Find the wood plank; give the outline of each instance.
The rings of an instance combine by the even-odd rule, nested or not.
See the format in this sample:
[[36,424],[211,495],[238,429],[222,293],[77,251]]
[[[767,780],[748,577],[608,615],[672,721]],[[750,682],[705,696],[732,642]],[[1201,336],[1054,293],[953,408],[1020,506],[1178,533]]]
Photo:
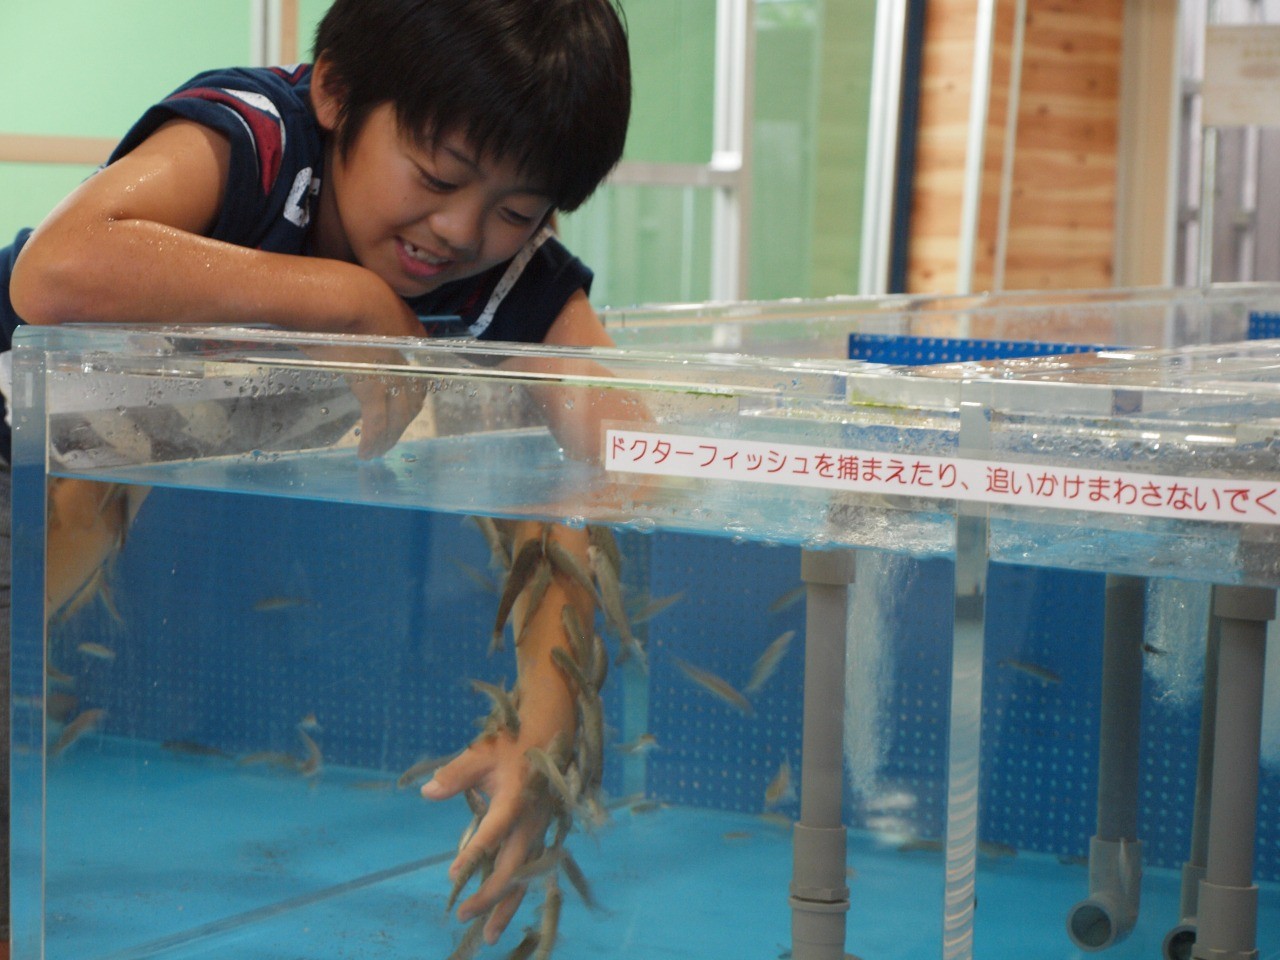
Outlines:
[[280,59],[282,64],[293,64],[299,62],[299,17],[298,0],[281,0],[280,52]]
[[117,143],[115,139],[53,135],[29,135],[13,133],[0,133],[0,162],[99,165],[105,161]]
[[1120,78],[1124,0],[1029,0],[1024,45],[1024,69],[1004,276],[1006,289],[1098,288],[1113,285]]

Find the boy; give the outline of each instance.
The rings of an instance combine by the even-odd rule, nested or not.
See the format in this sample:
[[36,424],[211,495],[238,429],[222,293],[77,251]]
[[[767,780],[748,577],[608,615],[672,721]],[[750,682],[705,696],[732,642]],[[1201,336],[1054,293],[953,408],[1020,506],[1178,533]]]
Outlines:
[[[592,273],[558,243],[546,225],[556,210],[572,211],[587,198],[622,155],[630,109],[630,69],[625,29],[610,0],[336,0],[317,29],[314,65],[204,73],[146,112],[100,170],[69,196],[34,232],[24,230],[0,258],[0,345],[6,352],[16,324],[83,321],[225,324],[271,323],[288,330],[422,337],[421,314],[458,314],[477,338],[586,346],[611,344],[586,297]],[[524,887],[508,883],[546,828],[548,811],[522,795],[531,778],[524,752],[575,728],[574,702],[549,653],[566,642],[558,618],[533,611],[518,650],[521,688],[520,735],[479,740],[422,790],[436,800],[476,786],[490,795],[489,813],[454,867],[455,876],[484,851],[497,854],[493,874],[458,910],[462,919],[487,914],[486,939],[495,940],[520,903]],[[420,397],[363,383],[355,387],[363,415],[359,455],[376,456],[388,450],[419,410]],[[593,602],[581,588],[557,576],[546,611],[572,604],[589,619]],[[554,527],[549,536],[582,559],[587,549],[585,532]],[[527,524],[516,539],[543,535],[539,526]]]

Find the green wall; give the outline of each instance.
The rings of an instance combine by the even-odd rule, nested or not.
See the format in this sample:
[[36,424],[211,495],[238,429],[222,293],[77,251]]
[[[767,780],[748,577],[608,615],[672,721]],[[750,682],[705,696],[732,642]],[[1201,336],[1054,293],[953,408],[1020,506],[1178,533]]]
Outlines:
[[[5,0],[0,3],[0,88],[8,92],[0,102],[0,133],[62,135],[117,139],[148,105],[203,68],[248,62],[250,0],[202,0],[198,3],[161,0]],[[37,223],[56,202],[92,171],[92,166],[0,163],[0,243],[6,243],[19,228]]]
[[[875,0],[758,0],[750,297],[765,299],[856,291],[870,48]],[[200,69],[249,62],[250,0],[110,0],[0,0],[0,82],[7,91],[34,91],[0,102],[0,132],[118,138],[145,107]],[[598,273],[592,300],[601,305],[708,299],[711,258],[711,191],[695,189],[606,187],[561,225],[566,240]],[[716,0],[623,0],[632,42],[635,102],[626,158],[638,161],[704,163],[711,157]],[[34,225],[93,168],[73,165],[0,163],[0,244],[22,226]],[[329,0],[299,0],[299,56],[309,60],[314,29]],[[860,145],[852,162],[844,149],[837,169],[824,162],[823,140],[837,135]],[[839,38],[823,37],[826,23],[838,25]]]

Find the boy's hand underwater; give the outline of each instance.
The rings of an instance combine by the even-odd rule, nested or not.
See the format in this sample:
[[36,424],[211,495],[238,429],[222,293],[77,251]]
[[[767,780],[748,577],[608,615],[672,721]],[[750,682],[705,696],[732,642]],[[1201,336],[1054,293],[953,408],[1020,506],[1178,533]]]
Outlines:
[[[448,874],[457,892],[486,861],[493,866],[476,891],[459,905],[458,919],[464,922],[484,916],[484,936],[490,944],[497,940],[516,912],[534,875],[526,865],[541,857],[558,803],[551,785],[530,760],[530,753],[560,753],[558,745],[572,745],[578,732],[579,699],[557,660],[573,654],[565,626],[567,608],[574,607],[578,621],[592,622],[593,598],[574,578],[556,572],[540,590],[522,589],[511,613],[517,637],[518,684],[504,705],[507,718],[476,738],[462,754],[438,770],[421,791],[425,799],[442,800],[465,792],[480,821],[452,864]],[[521,521],[516,525],[513,554],[541,542],[541,554],[581,556],[587,553],[587,531]],[[487,808],[478,799],[477,792],[488,798]]]
[[527,734],[515,738],[504,730],[472,744],[462,755],[436,772],[435,777],[421,788],[424,797],[434,800],[449,798],[467,789],[477,789],[489,798],[488,808],[473,836],[450,866],[449,877],[453,884],[472,870],[478,860],[488,854],[493,855],[493,870],[475,893],[461,902],[456,915],[462,923],[488,913],[484,928],[486,942],[496,942],[522,903],[527,883],[515,880],[517,871],[530,859],[546,833],[553,811],[545,780],[539,784],[525,753],[534,744]]

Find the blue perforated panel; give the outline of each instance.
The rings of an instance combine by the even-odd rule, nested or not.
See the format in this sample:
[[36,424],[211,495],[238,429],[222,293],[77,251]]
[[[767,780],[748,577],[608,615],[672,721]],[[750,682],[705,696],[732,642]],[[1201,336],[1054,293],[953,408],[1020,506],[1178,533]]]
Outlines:
[[[767,608],[777,597],[799,583],[799,551],[702,537],[660,534],[651,538],[651,593],[658,597],[683,592],[686,598],[651,623],[650,729],[661,745],[650,760],[649,790],[662,801],[756,813],[765,811],[764,792],[785,757],[798,774],[802,725],[803,602],[771,614]],[[788,629],[798,633],[774,674],[751,700],[753,711],[748,717],[694,683],[676,666],[676,657],[719,676],[740,690],[747,684],[753,662],[771,641]],[[778,809],[794,816],[797,808],[789,802]]]
[[986,340],[905,336],[853,333],[849,337],[849,358],[876,363],[899,365],[921,365],[1019,357],[1044,356],[1095,351],[1104,348],[1095,345],[999,340]]
[[1270,339],[1280,337],[1280,314],[1274,313],[1254,312],[1249,314],[1248,333],[1248,339]]

